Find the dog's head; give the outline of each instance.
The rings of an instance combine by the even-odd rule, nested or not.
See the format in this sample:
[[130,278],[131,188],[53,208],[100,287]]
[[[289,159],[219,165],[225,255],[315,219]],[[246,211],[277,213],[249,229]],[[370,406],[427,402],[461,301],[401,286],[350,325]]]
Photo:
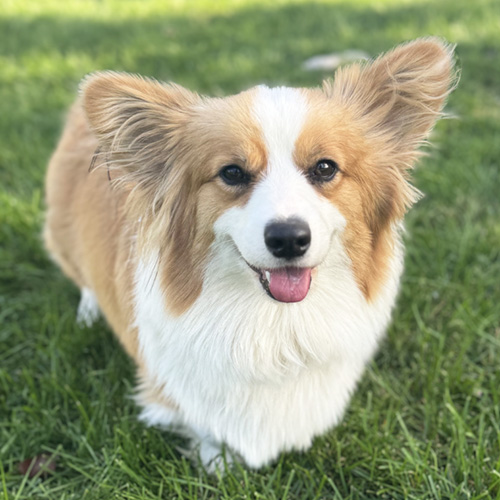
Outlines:
[[372,62],[339,70],[333,81],[326,81],[321,90],[257,87],[226,99],[201,97],[175,85],[166,85],[134,76],[114,73],[97,73],[83,83],[83,100],[88,119],[98,138],[103,162],[111,168],[113,180],[129,192],[128,205],[133,220],[141,219],[140,251],[159,250],[161,257],[161,276],[170,312],[181,315],[199,296],[210,251],[219,244],[232,245],[236,268],[253,275],[271,301],[298,302],[305,298],[324,262],[334,262],[337,255],[353,272],[356,282],[368,301],[373,299],[385,278],[395,242],[394,227],[419,194],[409,183],[407,173],[418,157],[418,149],[439,117],[453,81],[451,48],[436,39],[422,39],[399,47]]

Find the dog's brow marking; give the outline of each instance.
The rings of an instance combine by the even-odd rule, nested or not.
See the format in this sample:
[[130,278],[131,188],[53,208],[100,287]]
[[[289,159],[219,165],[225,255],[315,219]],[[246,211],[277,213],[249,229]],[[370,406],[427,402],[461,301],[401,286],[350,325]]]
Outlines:
[[296,141],[303,127],[307,111],[307,101],[300,90],[285,87],[269,88],[265,86],[259,86],[253,104],[253,116],[261,129],[264,142],[268,152],[269,166],[284,166],[293,164],[293,153]]

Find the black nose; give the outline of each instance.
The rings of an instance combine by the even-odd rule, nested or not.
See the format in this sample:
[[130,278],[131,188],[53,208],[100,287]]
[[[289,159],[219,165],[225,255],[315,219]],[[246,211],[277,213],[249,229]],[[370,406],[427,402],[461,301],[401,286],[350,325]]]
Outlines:
[[270,223],[265,227],[264,236],[265,242],[268,249],[275,257],[288,259],[292,259],[304,255],[311,243],[311,232],[308,224],[303,220],[296,218],[291,218],[284,221]]

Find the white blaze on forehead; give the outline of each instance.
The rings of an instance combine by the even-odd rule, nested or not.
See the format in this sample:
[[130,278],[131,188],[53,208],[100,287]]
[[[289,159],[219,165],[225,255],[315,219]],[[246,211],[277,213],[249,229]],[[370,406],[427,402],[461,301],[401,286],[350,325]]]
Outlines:
[[294,216],[299,217],[307,221],[307,210],[299,206],[311,194],[312,190],[295,164],[293,156],[297,140],[302,130],[307,114],[307,101],[303,93],[299,90],[285,87],[271,88],[264,86],[259,86],[255,94],[252,110],[254,120],[260,128],[268,159],[266,174],[264,178],[255,188],[249,207],[255,215],[260,212],[263,219],[261,223],[265,225],[273,219],[284,219]]
[[268,167],[288,164],[288,166],[293,164],[293,153],[296,141],[303,127],[307,111],[307,102],[303,93],[299,90],[285,87],[271,88],[264,86],[258,86],[253,105],[253,116],[262,131],[262,136],[267,150],[269,161]]

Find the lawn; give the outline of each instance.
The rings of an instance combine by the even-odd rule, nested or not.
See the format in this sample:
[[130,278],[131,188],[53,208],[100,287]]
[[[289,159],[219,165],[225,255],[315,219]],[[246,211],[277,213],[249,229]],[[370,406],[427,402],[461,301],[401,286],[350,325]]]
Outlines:
[[[500,3],[496,0],[366,0],[354,1],[176,0],[0,0],[0,497],[7,499],[358,499],[500,499]],[[341,425],[316,441],[309,452],[284,454],[277,463],[256,472],[238,466],[223,477],[207,476],[178,453],[183,440],[162,430],[145,428],[137,419],[138,410],[132,399],[135,370],[102,320],[92,328],[79,329],[74,322],[78,293],[46,256],[40,238],[44,208],[43,181],[46,164],[59,136],[65,112],[83,75],[99,69],[125,70],[176,82],[210,96],[232,93],[258,83],[315,86],[326,74],[301,70],[302,61],[314,55],[355,48],[376,55],[400,42],[428,34],[439,35],[457,44],[457,61],[463,76],[447,107],[455,118],[438,123],[431,146],[413,178],[425,195],[408,216],[406,271],[393,321],[387,337],[365,375]],[[18,462],[41,453],[57,455],[57,469],[51,477],[29,479],[18,472]]]

